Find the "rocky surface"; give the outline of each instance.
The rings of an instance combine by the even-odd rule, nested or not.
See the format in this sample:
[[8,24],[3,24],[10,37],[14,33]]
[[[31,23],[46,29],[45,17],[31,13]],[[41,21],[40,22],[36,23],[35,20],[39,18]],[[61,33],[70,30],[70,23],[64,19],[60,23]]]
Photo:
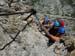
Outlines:
[[[73,7],[71,6],[74,4],[74,0],[73,1],[73,3],[67,3],[67,0],[63,1],[65,0],[37,0],[39,1],[31,0],[24,0],[26,1],[22,0],[0,0],[1,1],[0,4],[1,9],[0,12],[3,13],[19,12],[28,11],[32,8],[34,8],[38,11],[37,15],[41,20],[43,17],[47,17],[51,20],[55,20],[56,18],[60,18],[64,20],[66,29],[67,31],[66,30],[65,42],[65,46],[62,44],[60,44],[57,42],[51,46],[49,48],[47,45],[48,39],[37,30],[37,32],[33,24],[32,23],[27,26],[25,30],[20,32],[21,33],[17,36],[16,40],[6,47],[5,49],[1,50],[0,51],[0,56],[51,56],[49,55],[54,56],[75,56],[74,51],[75,53],[75,50],[70,51],[72,52],[67,52],[67,51],[62,49],[66,48],[64,47],[71,46],[72,42],[73,43],[75,47],[75,37],[74,39],[75,33],[75,26],[74,21],[75,23],[75,18],[71,17],[71,15],[74,11]],[[24,20],[29,14],[26,13],[22,15],[21,14],[8,16],[1,16],[0,19],[0,49],[7,43],[13,39],[9,36],[9,34],[14,37],[18,31],[22,29],[27,22],[27,21],[24,21]],[[1,25],[3,25],[3,26],[8,32],[8,33],[3,29],[2,29]],[[37,19],[33,16],[31,17],[29,18],[32,18]],[[31,20],[27,20],[29,21]],[[10,2],[11,1],[13,2]]]

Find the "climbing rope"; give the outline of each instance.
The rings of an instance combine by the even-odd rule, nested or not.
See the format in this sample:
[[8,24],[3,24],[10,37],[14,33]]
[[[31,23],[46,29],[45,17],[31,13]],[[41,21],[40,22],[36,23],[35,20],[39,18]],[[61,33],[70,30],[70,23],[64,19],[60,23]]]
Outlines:
[[[12,40],[4,45],[1,49],[0,47],[0,50],[4,50],[7,46],[14,42],[22,30],[23,32],[25,28],[26,30],[27,25],[28,25],[33,21],[31,20],[25,25],[24,25],[23,29],[18,31],[19,32],[15,35],[16,36],[12,38]],[[32,15],[36,14],[36,11],[33,9],[32,8],[30,12],[32,13],[26,18],[26,20]],[[4,27],[0,24],[1,27],[8,33]],[[11,35],[8,36],[12,37]]]

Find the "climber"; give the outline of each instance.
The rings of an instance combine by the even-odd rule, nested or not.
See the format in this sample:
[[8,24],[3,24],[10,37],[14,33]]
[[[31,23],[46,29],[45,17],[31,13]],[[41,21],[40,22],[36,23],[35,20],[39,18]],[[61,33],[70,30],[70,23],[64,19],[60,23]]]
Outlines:
[[47,36],[49,40],[48,45],[49,46],[54,43],[54,42],[59,40],[60,38],[64,36],[65,32],[65,28],[64,27],[60,27],[60,23],[56,20],[54,23],[53,27],[52,28],[51,27],[49,31],[45,30],[44,30],[46,34],[45,36]]
[[[50,25],[48,18],[42,18],[44,19],[40,21],[40,24],[44,26],[47,30],[49,29]],[[41,26],[41,31],[45,31],[44,30]]]
[[54,22],[53,26],[50,27],[49,32],[51,34],[55,36],[59,28],[60,24],[57,20],[55,21]]

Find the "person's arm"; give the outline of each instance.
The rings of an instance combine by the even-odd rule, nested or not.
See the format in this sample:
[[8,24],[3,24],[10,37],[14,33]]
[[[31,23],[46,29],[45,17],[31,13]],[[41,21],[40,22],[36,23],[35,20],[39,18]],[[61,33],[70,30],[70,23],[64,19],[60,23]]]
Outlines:
[[57,36],[61,38],[65,37],[64,36],[64,34],[57,33],[56,37]]
[[50,34],[47,30],[44,30],[47,35],[55,41],[59,40],[59,37],[54,36]]
[[45,20],[41,20],[40,23],[42,25],[44,21]]
[[55,41],[59,40],[59,37],[54,36],[50,34],[47,35],[50,37]]
[[45,24],[44,27],[50,27],[50,24]]

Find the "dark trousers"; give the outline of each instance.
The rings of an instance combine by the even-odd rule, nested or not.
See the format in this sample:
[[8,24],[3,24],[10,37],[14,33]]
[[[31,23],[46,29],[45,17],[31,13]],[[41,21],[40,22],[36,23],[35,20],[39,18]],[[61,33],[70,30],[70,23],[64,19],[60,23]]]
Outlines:
[[48,37],[48,35],[44,35],[48,38],[48,42],[47,45],[50,46],[55,42],[52,38]]

